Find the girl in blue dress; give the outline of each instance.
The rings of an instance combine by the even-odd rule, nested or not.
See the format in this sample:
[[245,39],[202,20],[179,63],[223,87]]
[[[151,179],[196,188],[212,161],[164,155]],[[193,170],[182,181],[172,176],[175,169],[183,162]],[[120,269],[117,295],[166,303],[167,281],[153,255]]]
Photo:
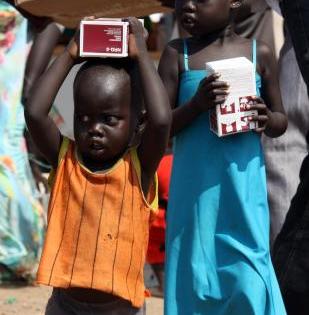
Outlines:
[[[282,315],[286,314],[269,253],[269,211],[267,202],[266,181],[264,161],[260,140],[261,132],[271,137],[277,137],[283,134],[287,126],[287,120],[282,105],[277,76],[276,61],[270,49],[264,44],[239,37],[233,32],[232,23],[234,11],[241,5],[243,1],[229,0],[176,0],[176,14],[182,26],[192,36],[185,40],[178,39],[169,43],[163,54],[160,64],[159,71],[166,87],[173,107],[173,122],[172,131],[175,136],[174,162],[171,183],[168,213],[165,315]],[[256,66],[257,97],[257,104],[250,107],[258,110],[258,116],[250,118],[258,122],[259,127],[254,131],[221,138],[210,132],[208,110],[216,105],[224,102],[228,93],[228,85],[220,80],[219,75],[215,74],[208,76],[205,70],[205,62],[231,58],[244,56],[253,62]]]

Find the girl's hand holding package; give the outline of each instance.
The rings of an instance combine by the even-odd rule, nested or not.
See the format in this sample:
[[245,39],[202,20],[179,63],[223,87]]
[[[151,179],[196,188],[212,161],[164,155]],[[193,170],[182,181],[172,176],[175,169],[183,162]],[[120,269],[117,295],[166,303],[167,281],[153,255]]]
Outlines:
[[254,104],[250,105],[247,105],[247,110],[257,110],[259,115],[250,117],[249,120],[258,122],[258,127],[255,131],[259,133],[261,133],[265,131],[267,127],[267,125],[269,121],[270,111],[267,107],[264,101],[261,97],[256,97]]
[[219,81],[220,74],[215,73],[204,79],[200,82],[199,87],[195,95],[192,99],[191,103],[194,110],[198,110],[199,113],[205,112],[219,104],[223,104],[226,100],[228,94],[229,94],[228,90],[229,86],[226,82]]

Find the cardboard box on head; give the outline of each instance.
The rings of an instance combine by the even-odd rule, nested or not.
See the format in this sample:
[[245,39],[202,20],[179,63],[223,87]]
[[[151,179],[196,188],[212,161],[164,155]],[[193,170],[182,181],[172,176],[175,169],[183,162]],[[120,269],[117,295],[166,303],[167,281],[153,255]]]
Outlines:
[[148,0],[144,1],[138,0],[86,0],[15,0],[15,4],[34,15],[41,16],[47,16],[52,18],[57,22],[67,27],[73,28],[77,27],[80,21],[83,17],[88,16],[115,18],[134,16],[144,16],[158,12],[165,12],[172,9],[168,7],[171,3],[171,1],[163,0]]
[[[99,57],[103,58],[110,57],[117,58],[128,57],[129,53],[129,22],[122,19],[102,18],[92,20],[82,20],[80,24],[80,57]],[[139,19],[143,26],[144,24],[144,19]]]
[[114,57],[119,58],[128,56],[129,25],[129,23],[121,20],[121,19],[99,19],[95,20],[82,20],[80,26],[80,57]]

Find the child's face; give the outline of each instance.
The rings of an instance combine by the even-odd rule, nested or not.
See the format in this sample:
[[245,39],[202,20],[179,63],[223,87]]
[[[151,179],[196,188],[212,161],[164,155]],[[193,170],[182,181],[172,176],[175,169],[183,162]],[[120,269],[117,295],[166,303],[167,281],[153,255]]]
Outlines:
[[131,91],[129,79],[121,81],[120,78],[109,76],[102,80],[92,79],[80,84],[75,92],[74,132],[76,144],[86,166],[92,165],[94,167],[101,165],[102,169],[105,163],[115,162],[113,160],[119,158],[127,148],[132,137],[134,128],[133,124],[135,120],[131,111]]
[[175,5],[177,17],[181,24],[183,28],[193,36],[203,36],[220,30],[225,28],[229,24],[230,20],[230,16],[231,4],[234,2],[231,0],[177,0]]

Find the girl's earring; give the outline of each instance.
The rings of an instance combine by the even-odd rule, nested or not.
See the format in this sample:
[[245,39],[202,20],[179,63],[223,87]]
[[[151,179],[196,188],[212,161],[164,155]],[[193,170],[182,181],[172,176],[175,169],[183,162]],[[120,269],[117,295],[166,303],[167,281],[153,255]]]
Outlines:
[[232,9],[236,9],[240,7],[242,3],[241,1],[236,1],[232,3],[231,6]]

